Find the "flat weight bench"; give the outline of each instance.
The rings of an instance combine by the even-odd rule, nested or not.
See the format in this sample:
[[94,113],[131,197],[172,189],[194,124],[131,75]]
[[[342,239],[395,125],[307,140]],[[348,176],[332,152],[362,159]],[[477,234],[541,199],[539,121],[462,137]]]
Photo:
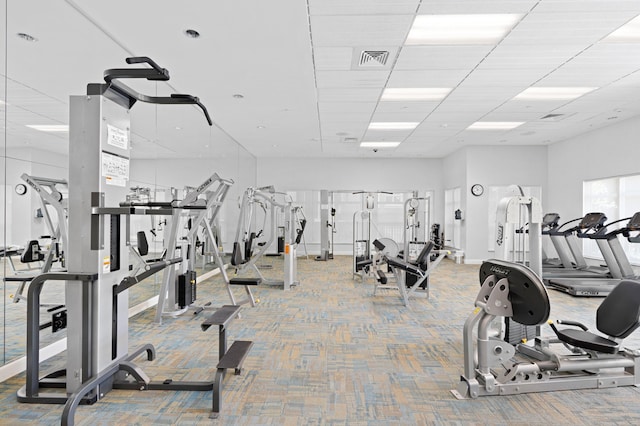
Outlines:
[[[213,386],[212,403],[212,412],[209,418],[217,419],[220,413],[222,398],[222,383],[227,369],[234,369],[236,376],[240,374],[242,369],[242,365],[248,353],[253,345],[253,341],[247,341],[235,340],[227,351],[226,330],[227,324],[237,317],[240,306],[232,305],[224,305],[202,323],[201,327],[203,331],[207,330],[213,325],[219,325],[219,360],[216,369],[217,369]],[[243,283],[242,285],[248,285]]]

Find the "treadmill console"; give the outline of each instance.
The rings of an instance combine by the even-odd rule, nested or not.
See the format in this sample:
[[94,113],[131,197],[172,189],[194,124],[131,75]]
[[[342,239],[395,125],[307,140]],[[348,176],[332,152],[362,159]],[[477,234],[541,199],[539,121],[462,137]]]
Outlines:
[[588,229],[595,228],[597,229],[604,225],[607,219],[606,215],[603,213],[587,213],[583,218],[578,226],[579,229]]
[[559,218],[560,220],[560,215],[556,213],[548,213],[543,216],[542,223],[543,228],[544,227],[555,228],[558,226]]
[[636,231],[640,230],[640,212],[636,212],[633,216],[629,221],[626,227],[629,231]]

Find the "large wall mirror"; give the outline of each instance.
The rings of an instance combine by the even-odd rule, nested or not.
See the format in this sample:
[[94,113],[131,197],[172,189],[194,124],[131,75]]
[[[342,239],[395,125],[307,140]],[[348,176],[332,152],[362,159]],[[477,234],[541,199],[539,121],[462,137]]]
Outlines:
[[[128,83],[141,93],[156,96],[167,96],[172,93],[189,93],[200,97],[214,120],[214,126],[208,125],[200,109],[187,105],[155,105],[138,102],[131,110],[130,140],[132,144],[128,199],[164,201],[182,197],[215,173],[234,182],[217,217],[212,221],[218,246],[230,251],[238,214],[238,198],[246,187],[256,185],[256,160],[216,123],[216,108],[210,87],[195,87],[190,84],[190,67],[198,55],[185,53],[178,64],[162,56],[163,46],[137,38],[122,40],[113,35],[122,34],[115,21],[97,22],[90,18],[100,10],[83,10],[110,6],[81,2],[30,0],[0,0],[0,8],[6,15],[0,22],[1,51],[0,58],[0,162],[2,166],[0,196],[0,245],[3,249],[1,266],[4,309],[0,310],[0,364],[5,365],[25,356],[26,281],[15,280],[22,275],[36,275],[44,268],[65,269],[64,247],[58,247],[49,264],[42,257],[64,240],[60,234],[60,221],[65,221],[65,207],[69,189],[66,184],[70,168],[82,165],[69,163],[69,95],[85,95],[87,83],[100,83],[105,69],[127,67],[125,57],[157,54],[156,61],[171,72],[171,82],[136,81]],[[131,242],[136,245],[139,231],[145,234],[150,255],[162,252],[166,230],[164,217],[146,216],[131,219]],[[130,293],[130,306],[144,301],[158,291],[158,277]],[[44,291],[42,301],[44,310],[64,304],[64,285]],[[60,204],[43,203],[42,198],[29,182],[29,177],[53,190]],[[41,347],[65,339],[65,330],[54,333],[45,329],[41,334]],[[204,272],[214,267],[203,251],[197,267]]]

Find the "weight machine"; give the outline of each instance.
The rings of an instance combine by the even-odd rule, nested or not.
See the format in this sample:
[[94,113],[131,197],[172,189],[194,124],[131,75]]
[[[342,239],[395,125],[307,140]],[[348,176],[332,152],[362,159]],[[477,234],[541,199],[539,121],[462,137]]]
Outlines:
[[[41,206],[38,210],[44,219],[49,233],[50,241],[50,246],[44,253],[38,244],[34,244],[30,242],[25,250],[30,251],[27,255],[32,259],[37,258],[42,259],[43,263],[39,273],[44,273],[51,270],[53,262],[59,260],[63,268],[65,263],[65,251],[68,246],[68,198],[64,198],[68,191],[68,184],[66,180],[31,176],[25,173],[21,175],[21,179],[25,181],[38,194]],[[55,211],[55,221],[50,211],[49,206]]]
[[633,281],[623,281],[613,289],[597,310],[596,321],[597,327],[606,337],[588,331],[587,327],[574,321],[557,320],[557,324],[565,324],[574,328],[559,329],[553,322],[549,322],[556,338],[537,337],[530,342],[513,345],[493,336],[489,327],[495,318],[510,318],[519,323],[531,326],[539,326],[547,322],[551,309],[547,293],[540,277],[529,268],[521,264],[499,260],[490,260],[483,263],[480,269],[481,288],[475,300],[475,308],[466,321],[463,333],[464,371],[457,389],[451,391],[459,399],[549,391],[640,385],[640,351],[624,348],[621,341],[640,326],[640,283]]
[[[504,197],[499,201],[496,214],[496,232],[495,257],[499,259],[517,262],[528,265],[538,276],[542,277],[542,249],[541,240],[543,215],[540,201],[534,197],[525,195],[521,187],[517,185],[511,185],[508,190],[512,195]],[[523,232],[526,223],[528,227],[528,232]]]
[[[68,184],[66,180],[32,176],[25,173],[20,176],[39,196],[40,206],[38,213],[44,219],[49,235],[49,246],[45,251],[38,240],[31,240],[23,250],[20,257],[21,262],[27,264],[39,261],[40,267],[37,271],[29,268],[26,272],[20,271],[16,275],[2,278],[6,282],[20,282],[13,297],[13,302],[17,303],[26,298],[23,293],[27,283],[37,274],[42,274],[52,271],[54,262],[60,262],[60,270],[65,270],[65,255],[67,251],[68,243]],[[51,209],[56,213],[53,218]],[[59,306],[58,303],[51,306]]]
[[[164,249],[167,257],[172,258],[178,258],[178,251],[182,260],[175,265],[164,270],[155,319],[156,323],[161,323],[163,316],[178,316],[187,311],[196,300],[196,274],[195,270],[196,246],[196,235],[200,226],[207,228],[209,224],[206,219],[210,215],[213,219],[217,216],[222,206],[227,193],[234,181],[222,179],[215,173],[197,187],[189,190],[182,200],[174,200],[168,203],[151,203],[150,207],[157,206],[165,206],[170,214],[165,235]],[[229,281],[222,260],[216,245],[213,253],[226,285],[232,304],[236,305],[235,298],[229,286]],[[191,227],[184,241],[178,241],[178,233],[184,223],[190,223]],[[254,301],[249,289],[246,289],[253,307]],[[202,311],[202,307],[195,307],[196,313]],[[131,206],[131,203],[121,203],[125,206]],[[154,214],[152,209],[148,214]],[[138,203],[132,206],[140,206]]]
[[[286,290],[301,283],[297,280],[297,247],[301,241],[306,223],[305,219],[298,221],[297,216],[302,208],[292,205],[291,201],[285,200],[281,202],[276,199],[277,191],[271,186],[258,188],[247,187],[243,195],[234,245],[232,253],[231,263],[236,269],[237,274],[241,274],[251,269],[258,275],[258,279],[246,278],[236,278],[230,280],[231,284],[238,284],[255,285],[262,283],[269,285],[281,285]],[[284,213],[284,280],[265,279],[255,263],[265,255],[276,239],[278,229],[277,218],[278,212]],[[260,207],[265,213],[263,229],[256,233],[253,229],[254,214],[256,207]],[[269,221],[267,241],[259,244],[256,243],[257,238],[261,237],[267,221],[267,216]],[[253,253],[255,246],[259,246],[258,253]]]
[[209,246],[215,263],[219,269],[224,281],[231,301],[231,305],[235,306],[248,303],[255,307],[255,300],[249,286],[244,286],[247,298],[237,302],[230,285],[230,281],[218,247],[217,240],[212,225],[218,216],[229,189],[233,182],[232,180],[225,180],[220,178],[215,174],[209,179],[212,183],[205,187],[204,184],[197,188],[196,191],[201,192],[214,183],[218,183],[217,189],[206,191],[206,205],[204,210],[196,210],[190,213],[191,228],[186,239],[188,243],[188,266],[187,270],[194,272],[195,268],[197,245],[197,236],[200,229],[202,229],[206,241],[210,242]]
[[[195,96],[176,94],[166,97],[146,96],[121,83],[120,78],[141,78],[153,81],[169,80],[169,72],[146,57],[127,58],[128,64],[146,64],[151,67],[106,70],[104,76],[105,84],[88,84],[86,95],[70,97],[70,172],[69,227],[75,231],[69,235],[68,260],[69,272],[44,274],[34,278],[29,289],[27,316],[27,360],[26,385],[17,392],[19,402],[65,404],[61,424],[73,425],[75,411],[80,403],[94,403],[113,389],[214,391],[214,399],[220,390],[213,389],[215,382],[183,382],[168,380],[153,383],[142,370],[131,361],[145,353],[149,361],[155,359],[155,349],[149,343],[129,353],[128,330],[128,289],[147,277],[183,260],[171,259],[155,262],[135,277],[129,275],[129,217],[135,214],[149,214],[152,209],[118,205],[126,197],[130,163],[130,110],[137,101],[158,104],[198,105],[212,126],[206,109]],[[65,281],[65,296],[68,316],[66,368],[41,377],[39,373],[39,294],[45,284],[49,286]],[[59,387],[59,392],[47,391]],[[157,209],[168,209],[165,204]]]
[[[320,223],[321,227],[320,231],[321,241],[321,254],[314,259],[318,261],[326,261],[334,258],[334,234],[336,233],[335,224],[335,219],[336,211],[333,205],[333,194],[326,190],[320,190]],[[330,215],[331,220],[328,219]]]
[[[538,277],[542,277],[542,245],[541,240],[543,215],[540,201],[534,197],[525,195],[521,187],[517,185],[513,185],[508,188],[509,196],[504,197],[499,201],[496,213],[496,226],[495,255],[497,259],[527,264]],[[539,334],[539,328],[519,324],[508,318],[505,321],[504,339],[508,342],[514,343],[526,339],[533,338]],[[528,232],[522,232],[526,222],[528,226]]]
[[368,268],[365,267],[367,262],[371,260],[371,238],[372,214],[370,210],[361,210],[355,212],[353,216],[353,276],[358,277],[364,280],[368,272]]

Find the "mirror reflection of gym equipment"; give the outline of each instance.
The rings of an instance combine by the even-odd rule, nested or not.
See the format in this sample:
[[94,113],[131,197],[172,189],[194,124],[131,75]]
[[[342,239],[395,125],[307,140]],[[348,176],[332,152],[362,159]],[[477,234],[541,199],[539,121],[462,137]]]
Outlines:
[[[26,286],[36,275],[53,271],[64,271],[66,267],[65,262],[65,255],[68,245],[68,184],[66,180],[31,176],[25,173],[21,177],[38,195],[40,206],[36,211],[36,217],[44,220],[48,234],[36,239],[28,241],[25,247],[15,249],[20,252],[20,261],[21,267],[17,270],[10,256],[8,261],[14,275],[4,277],[4,282],[15,282],[19,284],[12,297],[14,304],[27,298],[24,293]],[[47,304],[51,306],[59,306],[60,302]]]

